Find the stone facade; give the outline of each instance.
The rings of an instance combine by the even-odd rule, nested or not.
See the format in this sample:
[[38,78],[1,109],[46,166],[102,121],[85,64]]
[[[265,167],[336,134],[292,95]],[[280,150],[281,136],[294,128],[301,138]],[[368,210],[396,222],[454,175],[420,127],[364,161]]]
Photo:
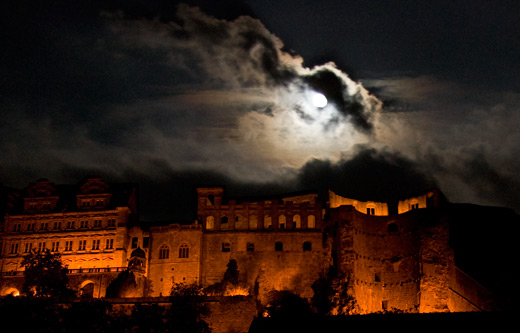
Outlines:
[[288,290],[310,300],[315,295],[311,285],[334,268],[354,298],[359,313],[392,312],[437,312],[479,310],[478,294],[468,278],[463,280],[454,263],[453,251],[449,243],[449,226],[442,209],[443,202],[440,192],[434,191],[399,202],[399,214],[389,214],[388,203],[364,202],[342,197],[330,190],[328,205],[321,204],[316,194],[310,193],[268,199],[228,200],[222,187],[197,188],[197,220],[191,225],[171,224],[140,224],[137,219],[135,186],[107,184],[98,178],[89,178],[77,186],[64,187],[42,180],[30,185],[8,212],[2,225],[0,295],[15,294],[20,291],[23,275],[21,264],[24,253],[46,249],[62,253],[63,262],[69,267],[71,287],[95,297],[104,297],[107,287],[117,274],[128,267],[135,272],[138,287],[126,297],[157,297],[169,295],[173,283],[195,283],[203,287],[217,286],[223,281],[230,262],[235,261],[238,271],[238,289],[225,291],[230,295],[251,295],[264,306],[268,301],[270,292],[274,290]]

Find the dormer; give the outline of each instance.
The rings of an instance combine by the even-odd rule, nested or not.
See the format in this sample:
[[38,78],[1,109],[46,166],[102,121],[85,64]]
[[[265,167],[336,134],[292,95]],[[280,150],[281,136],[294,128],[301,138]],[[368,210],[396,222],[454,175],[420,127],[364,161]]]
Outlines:
[[26,195],[24,199],[24,211],[27,213],[41,213],[53,211],[56,208],[59,198],[57,194],[57,191],[53,184],[46,179],[40,179],[33,183],[28,186]]
[[109,192],[109,186],[100,178],[88,178],[84,184],[80,188],[80,192],[77,196],[77,208],[84,210],[93,210],[104,209],[110,204],[111,195]]

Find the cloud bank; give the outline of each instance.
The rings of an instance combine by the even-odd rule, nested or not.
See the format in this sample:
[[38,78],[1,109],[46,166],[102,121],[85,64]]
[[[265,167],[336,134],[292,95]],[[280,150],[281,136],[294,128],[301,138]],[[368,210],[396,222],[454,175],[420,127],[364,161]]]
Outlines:
[[[115,181],[136,181],[142,183],[142,200],[150,213],[159,203],[168,207],[167,216],[179,216],[179,210],[190,202],[194,185],[225,185],[236,194],[272,193],[310,188],[318,190],[335,187],[336,191],[362,199],[387,200],[437,186],[452,200],[504,205],[518,209],[518,135],[518,95],[488,91],[488,95],[433,77],[384,77],[356,82],[331,62],[308,68],[301,57],[284,49],[283,43],[258,20],[245,15],[229,21],[215,18],[194,7],[179,5],[175,18],[146,17],[119,10],[93,10],[90,16],[66,20],[52,13],[34,10],[23,25],[24,35],[14,35],[8,49],[20,50],[6,64],[2,100],[3,120],[0,124],[1,181],[12,186],[24,186],[30,181],[44,176],[55,182],[75,182],[87,174],[99,174]],[[324,93],[329,103],[324,107],[316,107],[311,100],[313,92]],[[50,16],[52,24],[41,24],[44,14]],[[160,214],[148,213],[149,218],[161,218]],[[481,95],[477,101],[467,97]]]

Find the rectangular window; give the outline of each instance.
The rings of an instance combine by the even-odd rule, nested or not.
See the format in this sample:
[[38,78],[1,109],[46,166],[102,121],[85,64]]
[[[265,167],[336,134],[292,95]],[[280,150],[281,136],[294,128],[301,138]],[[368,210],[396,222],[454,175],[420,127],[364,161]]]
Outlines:
[[53,225],[53,228],[54,230],[61,229],[61,221],[55,221]]
[[78,251],[85,251],[86,247],[86,240],[80,240],[78,246]]
[[13,243],[15,244],[11,244],[11,246],[10,253],[13,254],[17,254],[18,252],[18,243]]
[[38,245],[38,252],[40,252],[45,251],[46,247],[46,246],[45,242],[39,242]]
[[27,243],[25,244],[24,253],[28,253],[31,252],[32,248],[32,243]]
[[310,242],[304,242],[303,245],[303,249],[304,253],[306,251],[311,251],[312,249],[312,243]]
[[254,243],[248,242],[246,245],[246,251],[249,252],[254,252],[255,248],[255,247]]
[[73,241],[66,241],[65,246],[65,251],[72,251],[73,243]]
[[138,237],[133,237],[131,243],[131,248],[137,248],[138,246]]
[[281,242],[276,242],[275,245],[275,251],[283,251],[283,243]]
[[95,220],[94,223],[94,228],[101,228],[102,224],[101,225],[102,221],[100,220]]
[[222,252],[230,252],[230,243],[226,242],[222,243]]
[[100,242],[100,241],[98,238],[97,240],[93,240],[92,243],[92,250],[99,250]]
[[106,249],[113,249],[113,241],[115,240],[111,239],[106,239]]
[[80,224],[80,228],[88,228],[88,221],[81,221]]
[[107,226],[110,227],[114,227],[116,226],[115,221],[115,219],[109,219],[107,223]]
[[149,246],[149,237],[143,237],[143,248],[148,248]]
[[13,230],[15,232],[20,232],[21,230],[21,225],[22,224],[18,223],[14,225]]
[[74,221],[67,221],[66,228],[69,229],[73,229],[74,227]]
[[27,227],[27,231],[34,231],[35,225],[34,221],[33,223],[29,223]]
[[52,243],[51,251],[54,252],[58,252],[59,250],[59,242],[57,241],[53,242]]
[[42,222],[40,225],[40,230],[47,230],[48,228],[48,222]]
[[367,208],[367,214],[370,215],[375,215],[375,208]]

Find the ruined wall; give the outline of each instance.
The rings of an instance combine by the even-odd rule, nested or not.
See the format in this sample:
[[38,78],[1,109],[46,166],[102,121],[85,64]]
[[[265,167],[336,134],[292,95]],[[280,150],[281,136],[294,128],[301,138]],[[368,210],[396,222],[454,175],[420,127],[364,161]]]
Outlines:
[[415,210],[395,216],[371,216],[357,212],[353,207],[344,206],[331,210],[331,223],[336,225],[336,239],[333,247],[337,255],[337,262],[339,271],[350,276],[351,289],[355,297],[361,313],[368,313],[384,311],[415,312],[448,312],[450,289],[449,278],[454,266],[452,250],[449,246],[449,235],[447,221],[436,211],[428,210]]
[[449,229],[447,221],[443,215],[436,216],[437,212],[423,210],[406,213],[402,216],[414,216],[422,223],[419,231],[421,254],[420,258],[422,273],[421,281],[420,308],[420,313],[441,312],[445,312],[449,311],[448,305],[450,284],[449,281],[450,273],[454,268],[453,251],[449,245]]
[[380,216],[387,216],[389,212],[388,209],[388,204],[383,202],[366,201],[366,202],[348,198],[343,197],[334,193],[333,191],[329,190],[329,208],[337,208],[341,206],[352,206],[358,211],[365,214]]
[[249,285],[251,294],[258,293],[260,301],[265,301],[266,294],[272,290],[289,290],[304,297],[313,297],[312,284],[326,268],[328,261],[328,256],[322,245],[322,233],[317,231],[258,232],[236,232],[221,232],[205,233],[203,237],[201,282],[204,287],[220,282],[223,278],[229,259],[236,259],[238,266],[240,282]]
[[353,273],[354,292],[358,303],[362,311],[368,313],[382,311],[392,311],[396,310],[408,312],[415,312],[418,301],[417,295],[419,290],[420,268],[418,259],[419,249],[415,230],[414,219],[405,218],[379,217],[369,216],[353,212],[352,217],[353,247],[355,263]]

